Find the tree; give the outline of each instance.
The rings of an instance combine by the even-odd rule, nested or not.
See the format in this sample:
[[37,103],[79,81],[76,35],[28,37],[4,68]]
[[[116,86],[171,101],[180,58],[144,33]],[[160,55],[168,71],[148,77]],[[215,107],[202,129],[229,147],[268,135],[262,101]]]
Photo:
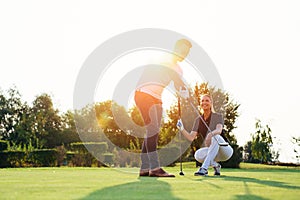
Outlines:
[[129,110],[130,116],[133,121],[136,125],[143,126],[144,126],[144,124],[143,119],[137,106],[135,106]]
[[292,142],[294,145],[294,149],[295,157],[297,161],[297,163],[299,163],[300,157],[300,137],[292,137]]
[[34,121],[35,123],[33,128],[33,132],[35,135],[37,139],[35,145],[39,148],[53,148],[53,147],[61,145],[61,141],[62,123],[61,118],[59,115],[59,111],[56,109],[54,109],[51,97],[47,94],[46,95],[45,93],[41,95],[36,97],[36,98],[33,102],[32,112],[34,113]]
[[61,143],[66,146],[68,146],[70,143],[79,142],[81,141],[77,132],[75,122],[74,112],[73,112],[69,110],[61,116],[62,136],[62,138]]
[[243,152],[244,150],[244,154],[243,158],[244,162],[254,163],[258,163],[261,161],[259,160],[254,158],[252,154],[252,141],[248,141],[244,146]]
[[6,98],[2,91],[0,89],[0,139],[5,139],[6,130],[5,127],[5,116],[7,111],[6,110],[7,99]]
[[95,105],[96,115],[98,121],[98,125],[102,128],[103,131],[106,136],[112,143],[121,148],[129,149],[131,141],[135,141],[136,137],[132,135],[133,133],[133,125],[130,117],[123,106],[118,105],[116,102],[109,100],[110,101],[101,102]]
[[268,125],[264,126],[261,124],[261,120],[257,119],[255,125],[256,131],[253,135],[252,133],[252,145],[251,147],[253,158],[256,159],[260,160],[261,163],[265,163],[270,161],[272,160],[272,156],[270,147],[273,143],[271,135],[272,132],[269,126]]
[[32,123],[30,107],[25,103],[21,102],[21,95],[15,87],[11,87],[7,92],[8,96],[6,97],[1,91],[0,96],[0,138],[4,139],[10,143],[10,145],[25,146],[29,144],[34,138],[31,133],[31,127]]

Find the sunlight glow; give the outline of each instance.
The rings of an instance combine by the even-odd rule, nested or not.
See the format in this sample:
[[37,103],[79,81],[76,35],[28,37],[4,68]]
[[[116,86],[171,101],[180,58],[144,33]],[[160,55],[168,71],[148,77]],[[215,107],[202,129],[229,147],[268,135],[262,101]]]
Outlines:
[[[132,52],[121,57],[111,64],[107,69],[99,81],[94,100],[96,102],[100,102],[112,99],[113,93],[119,81],[123,77],[129,72],[134,69],[144,65],[155,64],[160,64],[162,60],[165,60],[169,58],[171,54],[167,52],[160,50],[140,50]],[[184,62],[179,63],[183,71],[183,77],[189,85],[193,86],[196,82],[201,83],[203,79],[197,70],[187,62],[183,61]],[[178,100],[172,91],[174,87],[172,81],[169,86],[165,88],[165,89],[162,95],[163,105],[164,109],[167,109]],[[128,98],[126,105],[122,104],[127,110],[131,108],[134,104],[134,92],[133,90]]]

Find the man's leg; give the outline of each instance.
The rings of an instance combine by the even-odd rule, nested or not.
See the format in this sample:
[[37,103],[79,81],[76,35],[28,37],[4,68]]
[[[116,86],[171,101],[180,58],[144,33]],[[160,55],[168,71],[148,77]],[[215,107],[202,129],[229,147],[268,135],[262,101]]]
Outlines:
[[158,159],[157,146],[158,140],[158,136],[160,129],[162,114],[162,105],[160,104],[155,104],[157,105],[153,105],[149,110],[150,122],[146,127],[147,135],[145,139],[145,144],[150,164],[150,170],[156,169],[160,167]]
[[160,127],[162,115],[162,107],[161,102],[157,100],[151,96],[145,93],[137,92],[135,98],[136,105],[139,109],[146,127],[146,135],[142,146],[141,161],[142,161],[141,170],[142,173],[148,170],[157,168],[161,167],[159,165],[157,150],[157,146],[158,134],[160,130]]
[[149,159],[147,154],[146,143],[146,138],[145,138],[143,143],[142,146],[141,161],[142,165],[141,163],[141,171],[140,175],[143,175],[148,176],[149,174],[150,166]]
[[[149,114],[150,107],[152,106],[153,102],[151,99],[152,99],[150,95],[140,92],[136,92],[135,97],[135,101],[144,122],[145,126],[149,124],[151,121]],[[141,161],[140,176],[147,176],[149,175],[150,165],[147,148],[147,133],[146,133],[142,146]],[[146,131],[148,131],[147,128]]]
[[158,134],[155,135],[150,137],[145,138],[145,140],[144,141],[147,153],[146,154],[148,159],[149,165],[150,170],[152,170],[160,167],[158,159],[157,146]]

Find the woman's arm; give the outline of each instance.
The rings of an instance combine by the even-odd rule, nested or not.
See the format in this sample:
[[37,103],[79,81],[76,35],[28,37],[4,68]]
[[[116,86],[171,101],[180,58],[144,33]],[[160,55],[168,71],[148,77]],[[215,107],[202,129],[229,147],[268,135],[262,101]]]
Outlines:
[[176,125],[177,125],[178,128],[184,136],[185,137],[190,141],[193,141],[197,135],[197,132],[195,131],[191,131],[191,133],[189,133],[185,130],[181,119],[179,119]]
[[214,136],[217,135],[220,135],[222,133],[223,125],[221,124],[217,124],[216,127],[217,128],[210,133]]
[[210,132],[207,136],[205,140],[205,142],[206,146],[210,146],[212,137],[216,135],[220,135],[222,133],[223,125],[221,124],[217,124],[216,127],[216,129]]

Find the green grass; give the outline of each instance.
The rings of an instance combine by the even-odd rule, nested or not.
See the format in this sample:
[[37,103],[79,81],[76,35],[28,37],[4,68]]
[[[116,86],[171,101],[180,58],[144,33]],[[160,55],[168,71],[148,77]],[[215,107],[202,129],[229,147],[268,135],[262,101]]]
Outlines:
[[[241,169],[222,169],[222,177],[196,177],[192,174],[197,170],[192,163],[184,163],[183,170],[186,176],[179,176],[179,167],[165,168],[168,172],[176,174],[176,178],[149,178],[151,177],[138,178],[137,173],[139,169],[133,168],[118,169],[104,168],[30,168],[0,169],[0,199],[108,199],[141,199],[145,200],[150,199],[202,199],[200,198],[210,199],[299,199],[300,193],[300,172],[299,168],[269,166],[253,164],[241,164]],[[210,168],[209,175],[213,173]]]

